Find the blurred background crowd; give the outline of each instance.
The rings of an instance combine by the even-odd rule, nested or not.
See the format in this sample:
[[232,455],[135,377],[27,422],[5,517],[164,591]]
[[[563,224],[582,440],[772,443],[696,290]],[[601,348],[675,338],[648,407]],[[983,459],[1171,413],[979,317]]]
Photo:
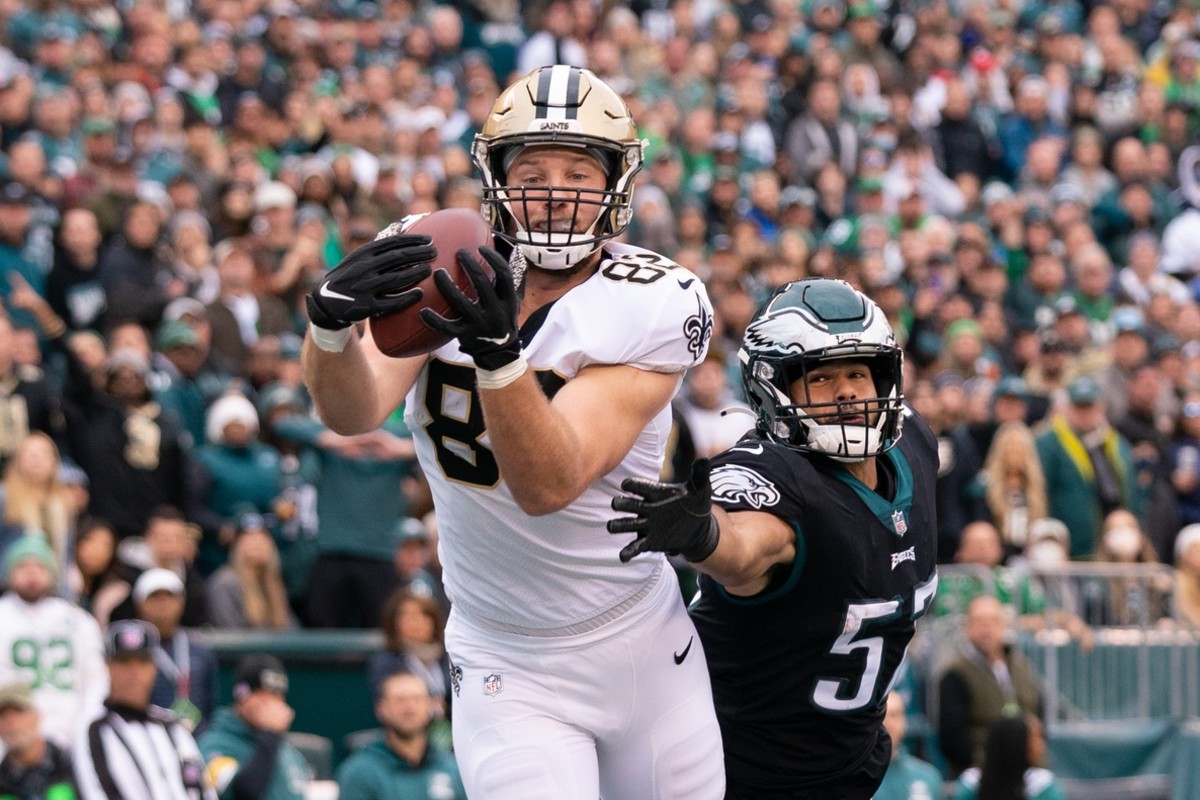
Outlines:
[[[647,144],[628,241],[667,254],[705,280],[717,312],[714,346],[677,401],[678,465],[728,446],[753,422],[739,407],[738,338],[759,302],[779,283],[809,275],[844,277],[879,301],[906,350],[906,396],[939,435],[939,561],[971,561],[963,529],[990,525],[998,542],[985,559],[1049,569],[1076,560],[1178,565],[1157,618],[1200,624],[1200,526],[1200,469],[1200,147],[1200,15],[1192,3],[1149,0],[641,0],[630,3],[588,0],[383,0],[1,0],[0,14],[0,342],[0,551],[26,553],[29,535],[48,544],[54,591],[104,623],[139,613],[138,576],[160,567],[183,585],[182,625],[269,629],[383,626],[393,655],[441,681],[437,637],[446,609],[436,573],[436,520],[399,416],[375,433],[343,438],[313,418],[299,368],[304,293],[342,256],[403,215],[479,205],[481,191],[468,148],[502,87],[534,67],[554,62],[587,66],[625,96]],[[415,634],[429,639],[410,652],[401,643]]]

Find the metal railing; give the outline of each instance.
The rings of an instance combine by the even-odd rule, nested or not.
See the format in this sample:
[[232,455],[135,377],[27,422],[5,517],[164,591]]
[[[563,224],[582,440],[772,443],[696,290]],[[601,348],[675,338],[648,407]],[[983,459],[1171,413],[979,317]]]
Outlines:
[[1117,720],[1184,719],[1200,717],[1200,631],[1177,620],[1173,614],[1174,570],[1164,565],[1131,565],[1079,563],[1052,570],[1011,568],[998,571],[976,566],[946,565],[940,568],[939,589],[932,619],[924,623],[910,653],[917,668],[926,674],[930,715],[937,719],[937,684],[943,668],[964,644],[963,617],[969,598],[981,593],[996,595],[1009,608],[1013,645],[1022,652],[1042,681],[1047,724]]

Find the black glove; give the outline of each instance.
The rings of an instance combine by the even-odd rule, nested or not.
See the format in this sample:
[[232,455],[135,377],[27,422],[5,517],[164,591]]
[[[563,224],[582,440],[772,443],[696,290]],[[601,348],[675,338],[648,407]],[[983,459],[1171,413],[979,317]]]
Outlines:
[[399,312],[421,300],[422,290],[414,288],[430,274],[437,252],[429,236],[401,234],[372,241],[352,251],[336,266],[306,298],[309,320],[319,327],[330,330],[344,329],[368,317]]
[[435,285],[461,319],[451,320],[428,308],[421,309],[420,316],[426,326],[458,340],[461,350],[473,358],[477,367],[489,371],[497,370],[517,360],[522,355],[517,324],[519,303],[508,261],[495,250],[485,246],[478,250],[494,271],[494,280],[489,280],[469,250],[461,249],[457,252],[457,260],[468,276],[479,298],[473,301],[462,292],[446,272],[440,271],[434,274]]
[[719,540],[719,527],[712,513],[709,459],[699,459],[694,462],[690,479],[686,484],[670,484],[630,477],[623,481],[621,489],[638,497],[624,496],[614,498],[611,505],[614,510],[634,513],[639,516],[612,519],[606,525],[611,534],[636,532],[639,537],[623,548],[619,555],[621,562],[627,562],[641,552],[658,551],[674,555],[680,554],[693,563],[701,562],[712,554]]

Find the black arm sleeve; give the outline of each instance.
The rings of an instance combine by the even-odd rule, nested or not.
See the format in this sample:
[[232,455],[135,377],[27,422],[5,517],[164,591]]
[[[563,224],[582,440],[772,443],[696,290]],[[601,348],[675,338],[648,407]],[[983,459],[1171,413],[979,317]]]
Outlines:
[[941,681],[939,694],[938,731],[939,748],[954,772],[958,773],[972,765],[973,758],[971,740],[968,731],[969,727],[970,699],[967,686],[959,674],[952,670],[944,675]]
[[238,772],[230,784],[234,800],[257,800],[265,795],[277,762],[278,751],[283,740],[282,735],[266,731],[254,731],[255,746],[250,758]]

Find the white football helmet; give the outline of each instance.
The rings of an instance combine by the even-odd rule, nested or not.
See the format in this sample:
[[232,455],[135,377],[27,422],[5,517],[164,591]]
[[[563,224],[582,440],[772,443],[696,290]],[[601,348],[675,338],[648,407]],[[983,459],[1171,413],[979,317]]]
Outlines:
[[[643,147],[628,108],[619,95],[590,71],[573,66],[557,65],[539,68],[506,89],[496,101],[472,147],[473,158],[481,172],[484,187],[483,212],[498,235],[520,249],[530,265],[553,270],[571,268],[597,250],[604,241],[623,232],[630,222],[634,175],[643,167]],[[521,148],[532,145],[576,146],[592,155],[604,168],[609,178],[604,191],[586,191],[560,186],[506,186],[506,171]],[[544,204],[562,199],[574,203],[576,217],[582,207],[600,208],[594,223],[584,232],[544,232],[523,229],[513,208],[525,203]]]
[[[799,451],[820,453],[838,461],[856,462],[885,452],[899,441],[902,424],[902,352],[881,309],[869,298],[842,280],[808,279],[781,285],[757,312],[746,331],[741,352],[743,383],[748,401],[757,414],[759,429],[770,439]],[[868,365],[875,383],[876,396],[823,404],[808,403],[792,396],[792,384],[801,379],[807,388],[808,373],[822,363],[848,359],[861,361]],[[866,415],[868,424],[846,424],[844,417]]]

